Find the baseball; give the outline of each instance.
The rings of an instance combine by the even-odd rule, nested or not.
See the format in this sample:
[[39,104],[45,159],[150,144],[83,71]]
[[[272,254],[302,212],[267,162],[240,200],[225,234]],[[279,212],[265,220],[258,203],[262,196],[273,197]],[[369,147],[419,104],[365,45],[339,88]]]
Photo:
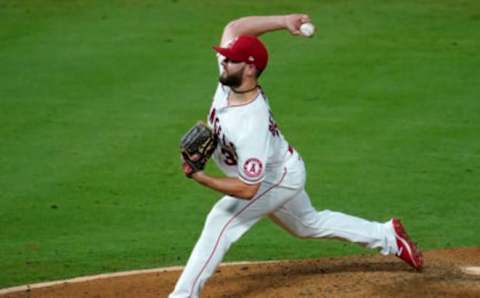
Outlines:
[[303,36],[308,37],[314,36],[313,35],[315,31],[315,29],[314,24],[306,22],[308,23],[304,23],[300,26],[300,30]]

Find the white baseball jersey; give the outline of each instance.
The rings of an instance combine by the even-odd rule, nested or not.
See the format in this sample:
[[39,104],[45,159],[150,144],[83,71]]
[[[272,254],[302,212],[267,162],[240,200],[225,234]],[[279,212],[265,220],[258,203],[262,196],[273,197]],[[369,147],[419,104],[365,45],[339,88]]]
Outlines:
[[279,130],[270,110],[267,99],[260,88],[255,100],[243,105],[229,106],[228,97],[231,91],[229,87],[219,84],[215,93],[208,117],[208,123],[218,137],[219,145],[213,155],[213,159],[226,176],[236,177],[249,184],[255,184],[264,180],[268,182],[275,182],[282,175],[283,165],[289,152],[289,145]]

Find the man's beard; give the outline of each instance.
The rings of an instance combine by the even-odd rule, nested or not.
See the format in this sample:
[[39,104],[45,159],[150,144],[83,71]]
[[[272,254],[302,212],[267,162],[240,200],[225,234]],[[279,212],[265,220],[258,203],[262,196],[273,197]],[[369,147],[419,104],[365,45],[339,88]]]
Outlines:
[[220,83],[227,86],[234,88],[235,87],[239,87],[243,82],[243,76],[242,78],[243,71],[239,71],[236,73],[234,73],[226,76],[224,72],[219,78]]

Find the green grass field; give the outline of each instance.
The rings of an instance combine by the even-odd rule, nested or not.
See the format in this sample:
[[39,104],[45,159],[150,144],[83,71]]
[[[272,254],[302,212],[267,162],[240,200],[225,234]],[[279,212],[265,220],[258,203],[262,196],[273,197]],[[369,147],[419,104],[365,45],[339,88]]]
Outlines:
[[[201,230],[206,214],[220,195],[186,180],[179,169],[178,141],[182,134],[197,120],[205,117],[217,82],[217,67],[211,46],[218,43],[224,24],[239,16],[309,12],[318,29],[314,39],[295,38],[283,31],[264,36],[271,53],[270,64],[261,81],[283,133],[307,161],[308,190],[317,209],[331,209],[381,221],[397,216],[403,219],[412,235],[424,249],[480,245],[480,2],[474,0],[336,1],[188,1],[184,0],[162,1],[14,1],[0,0],[0,287],[105,272],[184,264]],[[373,253],[350,244],[336,241],[297,240],[264,219],[230,250],[225,261],[304,258]]]

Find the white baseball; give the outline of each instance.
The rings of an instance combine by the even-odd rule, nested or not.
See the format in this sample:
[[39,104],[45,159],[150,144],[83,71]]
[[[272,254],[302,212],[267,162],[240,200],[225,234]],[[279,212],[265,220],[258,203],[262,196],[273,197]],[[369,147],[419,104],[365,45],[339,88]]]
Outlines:
[[314,33],[315,32],[315,28],[313,24],[308,22],[307,23],[303,23],[300,27],[300,30],[303,36],[307,37],[311,37]]

